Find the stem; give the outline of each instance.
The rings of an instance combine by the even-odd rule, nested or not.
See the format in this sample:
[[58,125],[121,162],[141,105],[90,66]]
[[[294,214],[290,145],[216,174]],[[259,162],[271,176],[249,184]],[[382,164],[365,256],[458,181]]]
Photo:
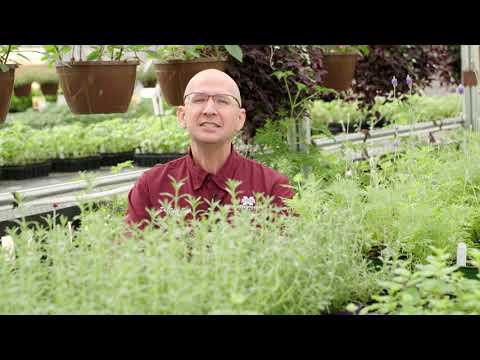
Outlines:
[[270,46],[271,51],[270,60],[269,58],[269,63],[271,68],[274,69],[272,62],[274,49],[273,50],[273,45]]
[[122,52],[123,54],[124,47],[122,46],[119,51],[119,54],[116,60],[118,60],[118,62],[121,58]]
[[3,60],[3,62],[5,65],[8,59],[9,55],[10,54],[12,45],[8,45],[7,51],[5,56]]
[[104,45],[100,46],[99,58],[101,62],[102,58],[104,51],[105,47],[103,46]]
[[63,61],[63,57],[57,45],[53,45],[57,55],[57,60],[60,59],[60,61]]
[[288,95],[291,108],[290,115],[291,119],[293,116],[293,106],[291,95],[289,89],[289,88],[286,77],[284,77],[284,80],[286,88]]

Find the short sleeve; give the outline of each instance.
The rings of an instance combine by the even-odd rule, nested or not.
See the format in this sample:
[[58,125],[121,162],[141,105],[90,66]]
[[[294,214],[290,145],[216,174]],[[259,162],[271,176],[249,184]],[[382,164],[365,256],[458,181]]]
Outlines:
[[127,224],[131,225],[141,223],[140,228],[144,227],[146,222],[150,220],[150,218],[146,209],[151,208],[149,190],[148,191],[147,179],[144,173],[137,181],[133,187],[130,191],[128,195],[128,207],[126,215],[124,219]]
[[279,207],[286,207],[285,203],[283,199],[289,199],[293,198],[294,194],[293,187],[290,185],[287,177],[282,176],[282,178],[274,184],[272,189],[273,203],[274,204]]

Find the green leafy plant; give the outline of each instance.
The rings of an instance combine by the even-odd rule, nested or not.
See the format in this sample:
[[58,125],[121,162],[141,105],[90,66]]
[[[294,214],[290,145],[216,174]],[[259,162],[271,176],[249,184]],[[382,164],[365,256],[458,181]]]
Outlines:
[[158,118],[153,117],[149,118],[144,118],[143,121],[139,122],[137,128],[138,139],[140,139],[140,143],[135,152],[140,154],[153,153],[159,154],[166,153],[185,153],[189,143],[189,135],[185,130],[179,127],[178,122],[175,116],[166,116],[168,117]]
[[[10,57],[13,53],[18,52],[20,45],[0,45],[0,71],[4,72],[9,70],[7,69],[9,69],[7,65],[5,64],[10,61]],[[23,56],[24,55],[20,54],[19,55],[23,57]]]
[[[64,217],[44,228],[30,229],[22,225],[21,231],[11,231],[17,254],[16,271],[12,273],[10,263],[0,261],[0,313],[74,314],[212,314],[225,313],[290,314],[317,314],[333,311],[350,299],[367,299],[369,292],[376,290],[375,280],[378,274],[370,272],[358,253],[360,238],[353,228],[344,238],[336,237],[341,232],[326,233],[323,226],[333,220],[338,229],[343,229],[343,217],[320,216],[317,223],[298,218],[279,216],[265,199],[258,198],[255,213],[238,207],[231,216],[229,207],[215,211],[211,208],[210,216],[202,220],[187,221],[182,212],[173,212],[161,219],[152,212],[152,223],[140,233],[133,229],[130,238],[117,241],[126,230],[122,215],[112,211],[112,205],[104,206],[95,211],[87,208],[81,215],[81,229],[72,232]],[[230,189],[236,199],[235,191]]]
[[412,95],[405,95],[399,98],[376,97],[375,102],[370,111],[373,114],[377,113],[382,117],[398,125],[405,125],[410,123],[412,116],[412,111],[415,115],[416,122],[422,122],[442,120],[448,118],[459,116],[462,110],[458,94],[451,94],[444,96],[422,96],[415,94]]
[[0,133],[0,165],[7,166],[13,166],[26,165],[43,162],[43,161],[53,158],[53,151],[49,141],[49,132],[44,130],[35,131],[24,125],[20,124],[16,124],[10,127],[2,129]]
[[[457,272],[458,266],[448,266],[450,255],[442,249],[432,248],[433,255],[427,256],[427,264],[419,264],[415,266],[415,270],[410,270],[410,265],[408,261],[402,261],[392,269],[394,275],[392,279],[387,281],[381,281],[380,285],[385,289],[385,294],[372,296],[374,303],[360,310],[360,314],[370,314],[368,313],[409,315],[428,314],[478,314],[480,310],[480,293],[478,289],[479,279],[469,279],[464,277],[461,272]],[[476,268],[480,268],[480,253],[472,250],[473,262]],[[350,310],[354,310],[355,306],[349,306]]]
[[19,97],[12,95],[9,110],[10,113],[14,113],[23,112],[27,110],[32,108],[32,95]]
[[266,124],[263,128],[258,129],[254,141],[256,148],[251,154],[254,159],[282,173],[291,180],[296,176],[300,176],[305,173],[306,168],[309,172],[315,175],[317,179],[321,179],[326,183],[332,181],[344,165],[342,160],[338,159],[335,155],[322,152],[315,146],[310,144],[307,152],[292,152],[287,142],[288,120],[278,121],[267,120]]
[[[139,54],[148,47],[145,45],[87,45],[89,46],[79,45],[74,46],[68,45],[44,45],[44,55],[43,60],[47,61],[50,65],[58,62],[66,64],[76,61],[126,61],[133,59],[141,61]],[[75,60],[74,53],[76,49],[79,54],[79,58]],[[67,54],[70,54],[70,59],[65,59]]]
[[[137,133],[138,123],[133,122],[126,119],[113,119],[92,125],[87,128],[87,131],[95,137],[101,139],[99,151],[101,153],[117,153],[133,151],[140,145],[140,138]],[[139,117],[136,121],[142,121]]]
[[305,122],[308,105],[308,102],[321,95],[326,93],[330,93],[335,91],[319,86],[315,87],[316,91],[311,94],[306,96],[301,95],[306,94],[308,87],[302,83],[297,81],[293,82],[296,88],[295,92],[290,87],[288,78],[293,77],[294,73],[291,71],[279,71],[272,72],[272,76],[283,82],[288,95],[289,104],[288,108],[282,108],[278,110],[278,115],[288,120],[287,139],[291,150],[303,151],[305,152],[309,150],[311,141],[308,126]]
[[341,99],[337,99],[330,101],[316,100],[311,105],[309,111],[312,123],[312,130],[319,129],[321,133],[324,132],[328,124],[335,123],[340,123],[345,130],[351,132],[357,130],[361,123],[366,117],[365,110],[360,107],[358,101],[348,101]]
[[51,140],[55,150],[55,158],[60,159],[73,159],[86,157],[96,155],[100,153],[100,146],[103,140],[103,139],[93,135],[91,131],[87,128],[85,128],[80,125],[73,124],[73,125],[55,127],[51,131]]
[[39,129],[61,125],[79,124],[83,126],[87,126],[104,122],[109,120],[118,119],[126,120],[131,119],[133,123],[134,120],[141,117],[154,115],[152,105],[150,99],[146,99],[137,104],[132,102],[128,111],[124,114],[105,114],[77,115],[72,113],[66,105],[62,105],[52,104],[40,112],[31,109],[19,114],[10,114],[3,126],[9,126],[15,123],[22,123],[33,128]]
[[155,50],[150,49],[145,51],[149,56],[160,61],[185,60],[191,60],[199,58],[213,58],[226,61],[228,53],[230,55],[240,62],[242,62],[243,55],[241,48],[237,45],[165,45],[157,47],[159,48]]

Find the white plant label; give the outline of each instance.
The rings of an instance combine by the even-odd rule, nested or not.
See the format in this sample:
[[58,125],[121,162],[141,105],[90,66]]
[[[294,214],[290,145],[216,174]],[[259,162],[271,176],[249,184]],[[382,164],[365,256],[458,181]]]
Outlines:
[[457,249],[457,266],[465,267],[466,265],[467,246],[466,245],[466,244],[462,242],[458,244]]
[[15,247],[14,242],[11,236],[5,236],[1,238],[2,250],[4,251],[6,260],[12,262],[15,260]]

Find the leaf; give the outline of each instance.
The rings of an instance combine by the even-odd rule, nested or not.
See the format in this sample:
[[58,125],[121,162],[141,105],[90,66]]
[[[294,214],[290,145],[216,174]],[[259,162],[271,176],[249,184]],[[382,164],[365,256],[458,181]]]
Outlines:
[[230,299],[233,304],[235,304],[239,305],[245,302],[247,298],[247,296],[240,294],[236,293],[232,293]]
[[297,91],[300,92],[304,90],[307,90],[308,88],[305,84],[298,82],[295,83],[295,84],[297,88]]
[[151,50],[144,50],[143,52],[151,57],[154,57],[155,58],[159,56],[159,53],[157,51]]
[[271,75],[276,77],[278,80],[282,80],[284,78],[288,78],[289,76],[293,76],[293,72],[291,71],[280,71],[280,70],[272,73]]
[[224,45],[224,46],[226,50],[229,54],[240,62],[243,62],[243,53],[239,45]]
[[28,58],[24,55],[20,53],[16,53],[16,55],[30,62],[31,62],[29,58]]
[[0,70],[3,72],[5,72],[9,70],[9,67],[4,64],[0,64]]
[[100,54],[100,50],[96,50],[92,52],[87,56],[87,60],[90,61],[95,60],[99,60]]

